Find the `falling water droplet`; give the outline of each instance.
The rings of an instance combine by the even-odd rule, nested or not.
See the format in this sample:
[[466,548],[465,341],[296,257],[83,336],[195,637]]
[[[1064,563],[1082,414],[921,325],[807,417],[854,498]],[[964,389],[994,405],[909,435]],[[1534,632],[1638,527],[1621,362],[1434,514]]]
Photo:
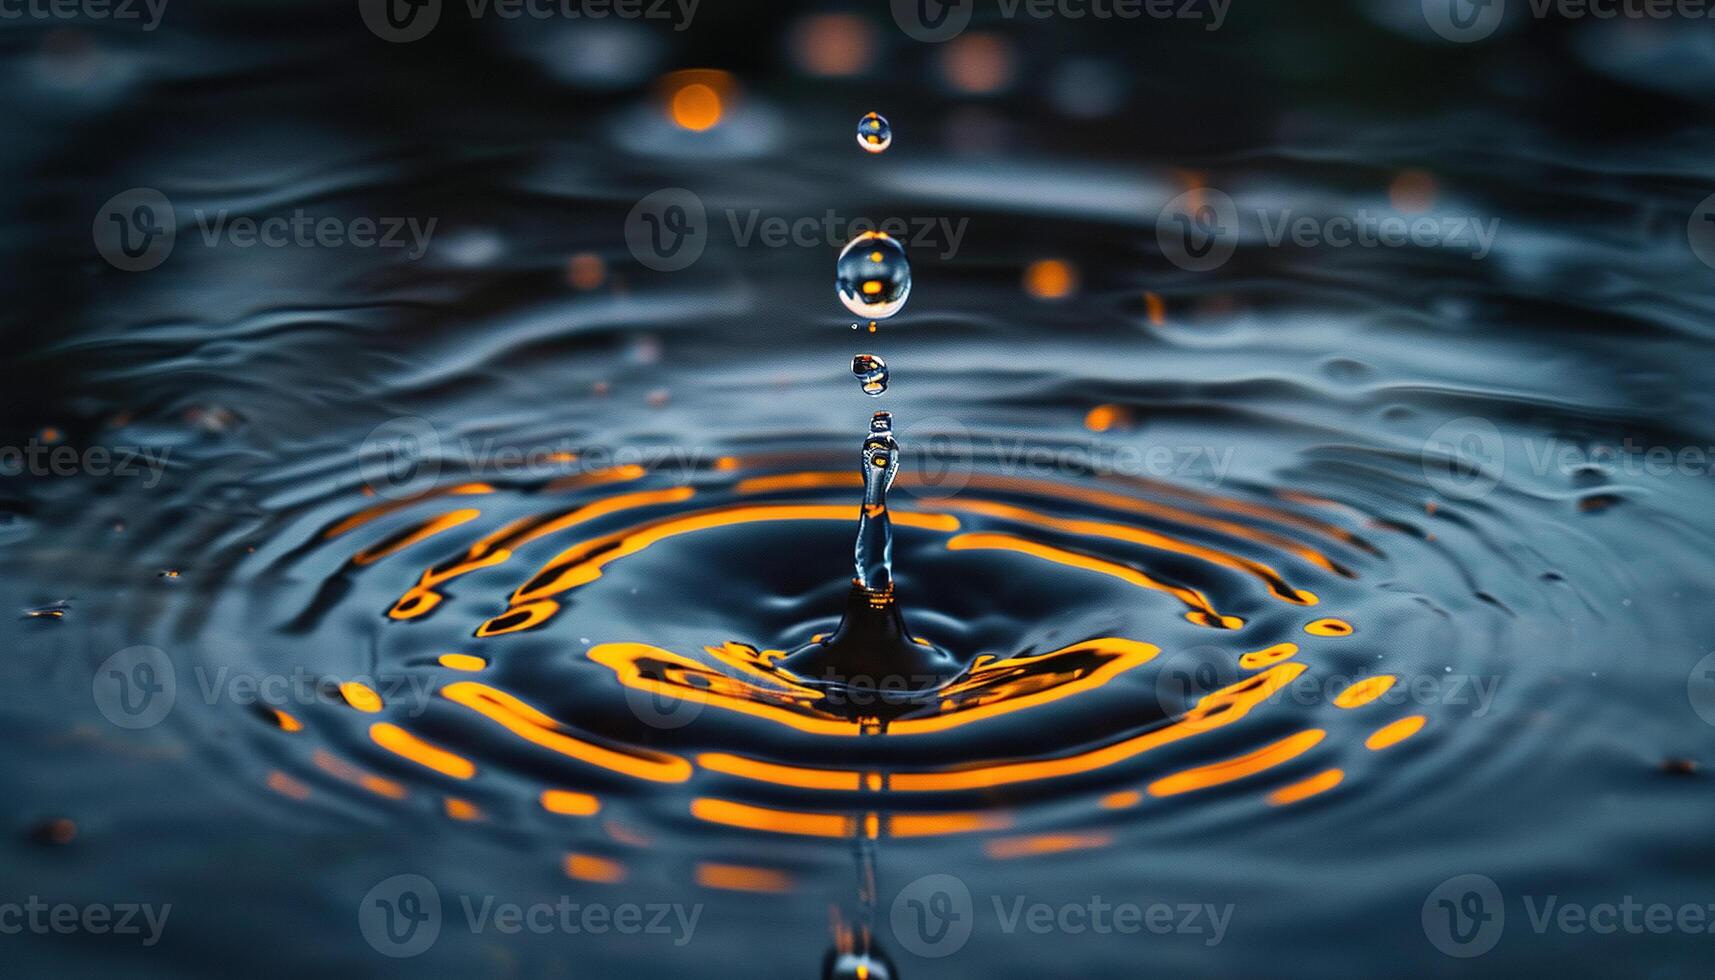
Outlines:
[[892,237],[880,232],[865,232],[850,241],[841,252],[836,265],[836,288],[842,302],[852,313],[875,320],[890,318],[903,307],[911,290],[911,271],[903,249]]
[[881,153],[891,145],[892,136],[890,123],[878,113],[870,112],[859,121],[857,129],[857,142],[865,151],[872,153]]
[[891,551],[891,524],[887,508],[886,496],[899,470],[899,448],[892,433],[891,416],[887,413],[878,413],[871,421],[871,433],[864,442],[862,453],[862,473],[865,490],[854,554],[854,576],[857,586],[872,593],[889,592],[892,586]]
[[887,367],[884,360],[875,354],[861,353],[854,356],[852,363],[852,372],[859,380],[864,393],[873,397],[883,394],[887,389],[889,377]]

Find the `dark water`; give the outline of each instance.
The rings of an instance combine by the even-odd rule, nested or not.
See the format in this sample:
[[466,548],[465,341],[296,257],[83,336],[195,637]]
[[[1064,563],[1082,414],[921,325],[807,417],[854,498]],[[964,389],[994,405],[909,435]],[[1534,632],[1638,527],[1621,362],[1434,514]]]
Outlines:
[[[156,944],[87,929],[0,935],[18,975],[817,976],[828,950],[879,947],[903,976],[1702,975],[1714,940],[1697,926],[1612,931],[1532,924],[1543,904],[1711,907],[1712,627],[1711,272],[1686,240],[1713,175],[1701,25],[1529,25],[1478,46],[1450,46],[1389,11],[1232,11],[1228,25],[998,25],[1013,79],[988,98],[942,83],[934,53],[873,12],[869,69],[853,78],[812,78],[792,56],[807,21],[758,9],[704,10],[684,33],[629,23],[449,19],[421,43],[383,44],[346,5],[184,5],[153,31],[27,21],[6,28],[9,446],[76,458],[5,478],[0,588],[14,611],[0,668],[8,829],[0,902],[172,905]],[[890,410],[904,454],[893,503],[895,596],[912,633],[956,658],[963,674],[937,697],[901,708],[807,686],[777,661],[837,625],[849,594],[866,422]],[[833,260],[855,217],[905,219],[915,286],[901,315],[856,333],[829,288]],[[208,243],[210,216],[291,217],[435,221],[421,248]],[[1479,258],[1463,239],[1352,247],[1269,242],[1270,222],[1362,215],[1499,225]],[[708,214],[702,257],[678,272],[647,267],[626,244],[627,215],[666,187],[692,191]],[[133,187],[170,199],[177,241],[157,269],[121,272],[95,250],[105,201]],[[1164,253],[1157,215],[1187,192],[1195,215],[1216,187],[1235,199],[1243,231],[1225,265],[1193,272]],[[666,931],[473,928],[468,906],[666,907]],[[722,118],[704,133],[675,125],[660,104],[664,72],[711,66]],[[1447,956],[1445,907],[1469,908],[1469,874],[1499,888],[1505,933]],[[376,909],[406,920],[428,894],[441,903],[432,948],[376,931]],[[825,218],[840,231],[774,247],[742,231],[759,218]],[[874,108],[893,121],[894,146],[874,157],[852,145],[854,121]],[[1062,912],[1104,903],[1142,909],[1152,926],[1112,929]],[[849,373],[860,350],[886,358],[890,389],[867,399]],[[1044,929],[1008,917],[1038,903],[1053,909]]]

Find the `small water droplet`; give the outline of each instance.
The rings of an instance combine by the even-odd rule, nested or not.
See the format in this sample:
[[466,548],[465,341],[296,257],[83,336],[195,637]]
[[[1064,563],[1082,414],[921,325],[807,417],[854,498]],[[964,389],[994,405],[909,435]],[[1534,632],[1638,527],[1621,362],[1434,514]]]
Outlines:
[[878,113],[871,112],[860,119],[857,128],[857,140],[860,147],[871,153],[879,153],[885,151],[891,144],[892,136],[890,123]]
[[888,370],[884,360],[875,354],[861,353],[854,356],[852,363],[852,372],[859,380],[864,393],[873,397],[881,395],[888,389]]
[[24,611],[25,618],[58,620],[64,618],[70,607],[68,601],[60,600],[53,603],[41,606],[29,608]]
[[911,290],[911,271],[903,249],[892,237],[880,232],[865,232],[850,241],[841,252],[836,265],[836,289],[843,304],[852,313],[875,320],[890,318],[903,307]]

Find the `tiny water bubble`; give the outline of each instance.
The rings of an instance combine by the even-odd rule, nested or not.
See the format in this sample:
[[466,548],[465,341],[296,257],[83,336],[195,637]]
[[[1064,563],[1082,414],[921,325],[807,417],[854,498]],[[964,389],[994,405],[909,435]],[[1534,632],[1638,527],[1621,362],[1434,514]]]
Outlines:
[[853,313],[876,321],[894,316],[904,305],[911,290],[911,271],[902,246],[892,237],[880,232],[865,232],[848,242],[839,256],[836,268],[836,288],[842,303]]
[[857,128],[857,140],[860,147],[871,153],[881,153],[891,145],[892,136],[890,123],[878,113],[871,112],[860,119]]
[[889,376],[885,361],[875,354],[861,353],[854,356],[852,363],[852,372],[858,378],[864,393],[873,397],[879,396],[887,390]]

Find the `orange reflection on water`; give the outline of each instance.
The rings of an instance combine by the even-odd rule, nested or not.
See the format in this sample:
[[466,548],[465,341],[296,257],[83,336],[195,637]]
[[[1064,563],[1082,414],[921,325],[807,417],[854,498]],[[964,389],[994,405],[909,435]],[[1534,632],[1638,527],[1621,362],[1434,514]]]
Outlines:
[[414,505],[425,500],[446,496],[465,496],[489,494],[494,492],[494,487],[486,483],[467,483],[441,488],[436,488],[412,497],[389,501],[366,508],[338,522],[323,532],[323,539],[332,539],[343,535],[378,518]]
[[1313,621],[1304,627],[1305,632],[1312,635],[1331,637],[1339,637],[1351,635],[1355,630],[1349,622],[1335,618],[1326,618]]
[[274,791],[293,799],[301,801],[308,799],[311,794],[310,788],[297,780],[278,770],[270,771],[266,781],[267,786]]
[[[687,486],[669,489],[618,494],[578,507],[552,518],[525,518],[511,523],[471,545],[463,556],[424,571],[416,584],[397,601],[388,615],[400,621],[418,617],[438,606],[445,596],[438,590],[450,581],[472,572],[506,562],[517,549],[542,538],[604,516],[636,508],[681,502],[692,497],[695,491]],[[634,474],[603,474],[604,479],[631,478],[642,475],[641,468]]]
[[[778,723],[806,733],[851,737],[873,731],[858,720],[823,709],[817,704],[826,698],[821,691],[805,686],[774,665],[780,651],[759,651],[737,644],[704,648],[724,663],[741,662],[746,672],[769,684],[765,686],[719,672],[688,657],[641,643],[608,643],[590,648],[589,659],[612,670],[620,683],[635,690],[721,708]],[[1102,686],[1116,676],[1152,659],[1161,652],[1154,645],[1112,637],[1094,639],[1043,654],[1002,660],[983,659],[942,690],[924,717],[906,717],[889,722],[880,734],[898,736],[944,731],[983,719],[1035,707]],[[857,783],[858,774],[784,767],[717,753],[713,762],[728,774],[769,781],[795,780]]]
[[341,695],[347,704],[359,711],[366,713],[379,713],[384,706],[380,695],[365,684],[355,681],[345,681],[340,684],[338,688]]
[[700,820],[721,825],[780,834],[837,838],[852,837],[855,830],[853,819],[847,815],[782,810],[749,805],[720,799],[696,798],[690,804],[691,815]]
[[1299,647],[1292,643],[1280,643],[1261,650],[1243,653],[1240,658],[1240,666],[1248,670],[1261,668],[1295,656],[1299,651]]
[[595,883],[618,883],[625,879],[626,871],[623,865],[613,860],[580,853],[568,853],[563,862],[563,870],[568,877],[578,880]]
[[592,795],[580,792],[556,789],[543,790],[540,796],[540,805],[549,812],[562,815],[583,816],[591,816],[597,814],[601,808],[600,800]]
[[[512,595],[510,608],[485,622],[477,631],[479,636],[500,635],[541,626],[559,610],[559,603],[551,597],[600,579],[604,565],[635,554],[663,540],[688,533],[752,523],[803,520],[851,522],[855,512],[848,506],[782,504],[743,506],[702,511],[660,520],[581,542],[561,552]],[[895,512],[892,517],[893,524],[950,533],[959,529],[958,519],[942,514]]]
[[1269,795],[1268,802],[1274,806],[1289,805],[1323,793],[1339,785],[1344,780],[1344,772],[1339,769],[1329,769],[1313,776],[1278,789]]
[[449,797],[444,800],[444,810],[449,818],[463,822],[469,822],[481,820],[483,815],[479,807],[469,801],[454,797]]
[[1414,735],[1423,728],[1426,722],[1426,717],[1422,715],[1415,715],[1400,719],[1385,726],[1371,734],[1364,743],[1367,749],[1378,751],[1396,744]]
[[1111,539],[1196,558],[1214,565],[1240,571],[1260,579],[1273,595],[1288,602],[1301,605],[1316,605],[1318,600],[1315,594],[1290,586],[1274,568],[1260,562],[1144,529],[1102,521],[1050,517],[1021,507],[987,501],[960,500],[945,502],[943,506],[1070,534]]
[[985,843],[984,850],[989,857],[1002,860],[1061,853],[1104,847],[1112,843],[1112,835],[1105,833],[1061,833],[994,839]]
[[979,789],[1090,772],[1114,765],[1161,746],[1237,722],[1306,670],[1303,664],[1283,663],[1225,688],[1210,693],[1177,721],[1103,747],[1055,759],[980,764],[939,772],[893,774],[890,787],[900,791],[945,791]]
[[[970,488],[1042,495],[1216,531],[1237,538],[1281,549],[1324,569],[1348,577],[1352,573],[1318,549],[1267,530],[1163,503],[1090,487],[1071,486],[1048,480],[974,473],[964,483]],[[1144,480],[1123,480],[1146,490],[1193,501],[1200,505],[1308,530],[1371,553],[1375,549],[1342,528],[1289,511]],[[809,471],[748,478],[735,484],[735,493],[747,495],[811,489],[862,488],[861,475],[845,471]],[[934,492],[938,487],[926,484],[923,475],[904,470],[897,480],[904,487],[920,486]]]
[[1128,565],[1006,534],[994,533],[968,533],[956,536],[947,542],[948,549],[955,551],[982,549],[1012,551],[1071,567],[1101,573],[1139,587],[1172,595],[1190,608],[1184,617],[1193,623],[1227,629],[1238,629],[1244,625],[1242,618],[1220,614],[1199,590],[1164,583]]
[[1142,794],[1136,791],[1118,791],[1104,795],[1098,804],[1105,809],[1125,809],[1139,804],[1142,799]]
[[709,862],[699,862],[696,867],[695,878],[698,884],[704,887],[715,889],[763,893],[786,893],[793,890],[793,881],[787,874],[781,871],[757,867]]
[[382,722],[371,725],[370,736],[375,743],[396,754],[445,775],[459,779],[467,779],[475,774],[476,768],[470,760],[427,742],[393,724]]
[[725,753],[703,753],[697,757],[697,764],[706,770],[784,786],[809,789],[839,791],[856,791],[862,787],[861,775],[858,771],[805,768],[764,762]]
[[513,733],[541,747],[584,762],[641,779],[659,782],[682,782],[690,778],[692,768],[689,762],[671,754],[638,748],[614,749],[564,733],[559,722],[510,694],[474,681],[463,681],[450,685],[442,691],[442,696],[498,723]]
[[482,512],[472,507],[452,511],[429,520],[356,554],[351,560],[358,566],[366,566],[480,517]]
[[1320,743],[1327,733],[1320,729],[1308,729],[1248,753],[1222,762],[1186,770],[1154,781],[1147,788],[1151,795],[1164,797],[1225,784],[1268,770],[1292,760]]
[[1392,688],[1397,679],[1394,675],[1377,675],[1354,683],[1334,698],[1335,706],[1344,709],[1353,709],[1372,702]]
[[952,813],[898,813],[887,817],[888,835],[897,838],[939,836],[948,834],[971,833],[1004,829],[1011,825],[1011,819],[1003,813],[975,811]]

